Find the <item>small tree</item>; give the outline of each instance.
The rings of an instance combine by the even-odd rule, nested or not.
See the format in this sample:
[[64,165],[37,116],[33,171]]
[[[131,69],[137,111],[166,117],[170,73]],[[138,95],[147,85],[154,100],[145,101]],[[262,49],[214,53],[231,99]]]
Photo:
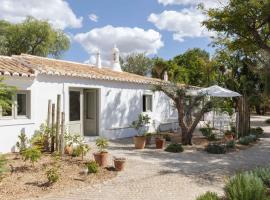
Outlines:
[[178,122],[181,130],[182,136],[182,144],[185,145],[192,145],[192,141],[193,133],[197,125],[200,121],[204,114],[204,113],[209,112],[213,105],[212,101],[211,100],[204,102],[203,106],[202,103],[204,98],[205,97],[201,95],[195,96],[190,96],[188,93],[188,87],[184,86],[180,86],[175,84],[168,84],[166,85],[159,85],[155,86],[154,90],[164,92],[169,98],[173,100],[176,110],[177,108],[178,114]]
[[144,127],[146,125],[150,123],[150,118],[146,113],[145,115],[141,113],[140,115],[139,113],[138,119],[132,122],[131,127],[137,130],[138,135],[144,134],[142,132],[142,130]]
[[16,89],[15,87],[9,86],[4,83],[3,82],[3,78],[0,78],[0,107],[5,110],[10,109],[10,108],[12,104],[12,96],[13,96]]

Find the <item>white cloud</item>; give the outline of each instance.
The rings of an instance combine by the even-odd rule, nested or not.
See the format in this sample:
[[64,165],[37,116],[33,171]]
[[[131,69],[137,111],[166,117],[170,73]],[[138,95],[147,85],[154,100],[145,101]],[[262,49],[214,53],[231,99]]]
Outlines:
[[91,21],[98,22],[99,17],[95,14],[91,14],[88,16]]
[[81,17],[77,17],[74,13],[70,7],[68,3],[62,0],[4,0],[0,0],[0,19],[6,20],[13,23],[18,23],[23,21],[28,16],[32,16],[38,19],[48,20],[53,26],[57,28],[64,29],[68,27],[73,28],[78,28],[82,26],[82,22],[83,18]]
[[176,11],[169,11],[165,10],[165,11],[159,14],[155,14],[153,13],[149,16],[148,21],[152,22],[158,29],[173,32],[173,36],[174,40],[183,41],[184,41],[185,38],[206,37],[213,35],[213,33],[209,32],[208,32],[206,28],[202,26],[201,22],[206,19],[206,16],[196,9],[195,8],[191,8],[189,9],[185,8],[178,12]]
[[191,6],[195,6],[202,3],[205,7],[206,8],[215,8],[220,7],[226,4],[227,1],[228,3],[228,0],[158,0],[159,3],[165,5],[165,6],[170,5],[176,5]]
[[131,53],[137,52],[138,53],[146,53],[146,55],[156,54],[159,49],[164,45],[162,41],[162,37],[160,33],[155,31],[151,29],[149,30],[145,30],[137,27],[133,28],[127,27],[114,27],[109,25],[107,26],[93,29],[88,32],[75,35],[74,40],[80,43],[88,53],[93,55],[89,58],[91,63],[95,62],[93,54],[95,54],[98,48],[100,51],[104,66],[108,66],[111,59],[111,52],[114,45],[116,44],[120,51],[121,56],[125,56]]

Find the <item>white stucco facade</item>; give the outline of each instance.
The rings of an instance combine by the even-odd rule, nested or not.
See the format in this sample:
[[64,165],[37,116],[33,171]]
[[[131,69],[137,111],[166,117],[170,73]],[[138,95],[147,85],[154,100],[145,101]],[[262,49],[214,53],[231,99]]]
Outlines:
[[[16,86],[18,90],[30,91],[30,116],[26,119],[0,119],[0,152],[7,152],[14,151],[17,138],[21,131],[24,131],[29,137],[34,134],[34,131],[38,129],[41,124],[45,122],[47,118],[48,102],[50,100],[56,104],[57,95],[61,94],[61,111],[65,112],[65,122],[67,129],[70,123],[69,118],[69,93],[70,89],[74,89],[83,90],[92,88],[97,90],[98,98],[97,108],[98,116],[97,123],[99,136],[103,136],[109,139],[121,138],[133,136],[137,132],[128,126],[137,118],[139,114],[143,111],[142,104],[144,94],[152,94],[152,112],[147,113],[151,118],[151,125],[150,131],[154,131],[159,124],[169,121],[177,120],[177,116],[172,104],[166,95],[159,92],[152,92],[152,85],[115,81],[99,80],[84,78],[79,78],[68,76],[45,75],[39,74],[35,77],[6,77],[5,82],[9,85]],[[84,125],[82,120],[82,127]]]

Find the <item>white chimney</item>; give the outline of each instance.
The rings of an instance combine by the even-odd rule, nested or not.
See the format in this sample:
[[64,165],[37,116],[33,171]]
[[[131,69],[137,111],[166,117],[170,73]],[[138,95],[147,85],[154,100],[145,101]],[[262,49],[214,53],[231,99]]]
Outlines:
[[164,73],[163,79],[164,81],[168,81],[168,74],[166,70]]
[[120,54],[119,49],[115,46],[117,45],[115,45],[112,51],[112,69],[115,71],[122,72],[121,66],[120,63]]
[[96,53],[96,67],[98,68],[102,68],[101,65],[101,58],[99,49]]

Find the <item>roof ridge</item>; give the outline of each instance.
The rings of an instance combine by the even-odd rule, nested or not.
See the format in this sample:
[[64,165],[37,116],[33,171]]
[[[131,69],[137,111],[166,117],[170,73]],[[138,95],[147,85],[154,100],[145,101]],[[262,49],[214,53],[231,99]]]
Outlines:
[[[27,54],[22,53],[20,56],[33,57],[40,59],[50,60],[51,61],[62,62],[66,63],[75,64],[84,65],[88,67],[95,67],[95,65],[88,64],[80,62],[72,61],[65,60],[52,58],[45,57],[33,55]],[[102,68],[105,68],[103,65]]]

